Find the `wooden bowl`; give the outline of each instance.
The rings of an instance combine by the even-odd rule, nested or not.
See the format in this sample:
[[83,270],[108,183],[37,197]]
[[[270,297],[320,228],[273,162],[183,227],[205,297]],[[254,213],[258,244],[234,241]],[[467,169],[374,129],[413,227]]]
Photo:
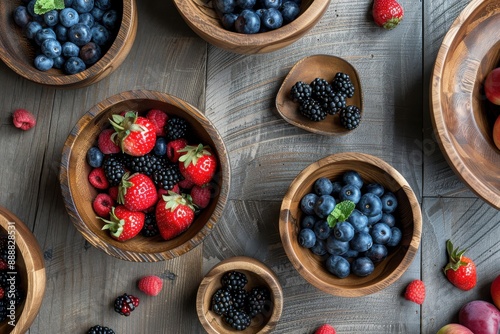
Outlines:
[[[419,203],[413,191],[401,174],[383,160],[367,154],[350,152],[331,155],[315,162],[304,169],[293,181],[284,197],[281,208],[279,225],[281,238],[286,254],[300,275],[315,287],[329,294],[344,297],[355,297],[367,295],[380,291],[396,281],[407,269],[416,255],[421,240],[422,218]],[[366,183],[377,182],[383,185],[385,189],[393,192],[398,200],[398,207],[393,214],[403,234],[400,244],[390,252],[386,259],[376,265],[373,273],[365,277],[359,277],[352,274],[342,279],[338,278],[326,270],[320,257],[313,254],[310,250],[300,246],[297,240],[302,216],[300,208],[300,200],[305,194],[312,192],[314,181],[320,177],[326,177],[332,180],[338,180],[342,174],[350,169],[358,172]]]
[[[197,109],[181,99],[164,93],[144,90],[125,92],[112,96],[92,107],[79,121],[68,136],[63,149],[60,176],[61,187],[67,210],[76,227],[90,243],[111,255],[125,260],[141,262],[152,262],[170,259],[181,255],[197,246],[212,230],[221,216],[227,200],[230,180],[230,166],[225,146],[217,130],[209,120]],[[97,193],[88,181],[87,177],[91,168],[86,161],[86,153],[91,146],[95,145],[98,134],[105,128],[109,126],[109,119],[111,115],[126,111],[133,110],[141,113],[152,109],[160,109],[170,115],[182,117],[189,123],[193,133],[190,140],[198,140],[212,148],[218,159],[218,168],[214,177],[214,181],[218,188],[208,207],[204,208],[186,232],[171,240],[165,241],[159,236],[148,238],[139,235],[125,242],[118,241],[110,237],[108,232],[101,230],[103,222],[97,218],[92,208],[92,202]]]
[[252,34],[243,34],[230,31],[223,28],[216,13],[212,7],[212,1],[198,0],[173,0],[180,14],[193,31],[206,41],[218,47],[235,53],[244,54],[255,54],[272,52],[292,44],[300,38],[316,25],[328,8],[330,0],[303,0],[301,7],[301,14],[293,21],[275,30],[262,33]]
[[483,83],[488,73],[494,68],[500,66],[500,41],[498,35],[500,28],[500,7],[497,0],[475,0],[470,2],[457,18],[444,38],[435,63],[431,88],[431,117],[438,141],[445,157],[453,170],[478,196],[497,209],[500,209],[500,152],[495,146],[492,137],[492,124],[488,103],[482,90]]
[[17,6],[21,5],[22,1],[1,1],[0,6],[0,32],[0,58],[5,64],[22,77],[39,84],[62,88],[80,88],[93,84],[106,77],[122,64],[131,49],[135,39],[137,27],[137,10],[135,0],[125,0],[121,1],[114,1],[115,8],[121,15],[121,24],[114,41],[108,50],[99,61],[82,72],[70,76],[58,69],[51,69],[45,72],[37,70],[33,65],[35,49],[31,42],[24,35],[21,28],[17,26],[14,22],[12,13]]
[[349,75],[354,86],[355,92],[352,98],[346,98],[346,105],[353,105],[359,108],[362,116],[363,114],[363,94],[358,73],[354,67],[344,59],[335,56],[327,55],[312,55],[302,59],[295,64],[285,78],[278,92],[276,99],[276,108],[278,112],[288,123],[314,133],[325,135],[344,135],[353,131],[345,129],[340,123],[338,115],[328,115],[325,120],[317,122],[308,119],[299,113],[299,104],[293,101],[290,96],[291,89],[299,80],[309,84],[316,78],[322,78],[331,83],[337,72],[342,72]]
[[[281,286],[277,277],[271,269],[261,262],[253,258],[242,256],[238,256],[223,260],[211,269],[201,282],[197,293],[196,306],[199,319],[208,334],[226,334],[235,333],[254,334],[258,333],[262,334],[272,332],[281,316],[283,305],[283,295]],[[248,282],[245,287],[248,292],[252,287],[262,286],[267,287],[271,293],[272,309],[267,312],[252,319],[252,323],[247,329],[240,331],[233,329],[224,322],[222,318],[211,310],[211,298],[215,291],[222,287],[221,278],[225,273],[233,270],[241,272],[246,275]]]
[[21,288],[25,293],[25,300],[16,308],[15,315],[15,327],[9,324],[10,318],[0,324],[0,333],[24,334],[28,330],[36,317],[40,309],[45,291],[46,283],[46,275],[42,251],[37,241],[29,228],[12,213],[4,207],[0,207],[0,234],[15,237],[15,242],[16,250],[15,269],[21,280],[20,284]]

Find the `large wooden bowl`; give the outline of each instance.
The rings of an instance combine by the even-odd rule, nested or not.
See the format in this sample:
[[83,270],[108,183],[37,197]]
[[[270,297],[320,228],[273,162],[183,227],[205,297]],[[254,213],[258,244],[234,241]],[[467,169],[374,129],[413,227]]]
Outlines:
[[495,0],[473,0],[459,15],[444,38],[435,63],[431,88],[431,117],[438,141],[445,157],[453,170],[477,195],[495,208],[500,209],[500,151],[495,147],[492,136],[492,112],[483,92],[483,83],[488,73],[494,68],[500,66],[500,3]]
[[0,333],[24,334],[29,328],[35,319],[38,313],[42,303],[46,285],[46,275],[43,257],[41,249],[33,234],[23,222],[11,212],[4,207],[0,207],[0,234],[4,235],[15,236],[15,241],[16,251],[15,268],[21,280],[20,284],[21,288],[25,293],[25,300],[16,308],[15,315],[15,327],[8,323],[9,318],[0,324]]
[[[221,216],[227,200],[230,180],[230,166],[225,146],[216,128],[202,113],[193,106],[178,98],[164,93],[144,90],[124,92],[110,97],[91,108],[79,121],[68,136],[63,149],[60,176],[62,192],[67,210],[75,226],[91,244],[111,255],[125,260],[141,262],[152,262],[170,259],[181,255],[197,246],[212,230]],[[101,230],[103,222],[97,218],[92,208],[92,202],[97,193],[88,181],[88,175],[91,168],[86,162],[86,153],[91,146],[95,145],[98,134],[105,128],[109,126],[109,119],[111,115],[131,110],[141,113],[151,109],[160,109],[172,116],[178,116],[184,118],[193,130],[190,138],[210,146],[216,154],[219,162],[214,181],[218,188],[211,200],[210,205],[201,211],[187,231],[172,240],[165,241],[159,236],[148,238],[139,235],[125,242],[117,241],[109,236],[108,232]]]
[[[229,334],[233,333],[256,334],[270,333],[275,327],[281,316],[283,305],[283,295],[281,286],[277,277],[271,269],[261,262],[253,258],[242,256],[238,256],[223,260],[212,268],[200,283],[197,294],[196,306],[199,319],[208,334]],[[222,287],[221,278],[225,273],[233,270],[241,272],[246,275],[248,282],[245,287],[248,292],[252,287],[262,286],[267,287],[271,293],[271,306],[269,310],[264,313],[253,318],[250,326],[246,329],[242,331],[237,331],[226,324],[222,318],[211,310],[211,298],[215,291]]]
[[[421,240],[422,218],[419,203],[414,193],[408,183],[400,173],[384,161],[374,156],[360,153],[339,153],[324,158],[315,162],[304,169],[293,181],[284,197],[281,207],[279,225],[281,239],[285,250],[288,257],[300,275],[315,287],[329,294],[345,297],[356,297],[375,293],[387,287],[396,281],[407,269],[416,255]],[[395,249],[391,251],[386,259],[376,265],[373,273],[366,277],[359,277],[352,274],[345,278],[341,279],[334,276],[325,269],[322,259],[307,249],[299,245],[298,236],[302,214],[300,208],[300,200],[306,194],[313,191],[313,184],[317,178],[326,177],[332,180],[338,180],[342,174],[349,170],[354,170],[358,172],[366,183],[377,182],[395,194],[398,200],[398,207],[393,214],[403,234],[401,243]]]
[[173,0],[180,14],[193,31],[206,41],[218,47],[235,53],[244,54],[255,54],[271,52],[287,46],[295,42],[313,28],[327,10],[330,0],[303,0],[301,7],[301,14],[293,21],[275,30],[262,33],[252,34],[243,34],[230,31],[223,28],[216,13],[212,7],[212,1],[198,0]]
[[32,65],[35,57],[35,49],[32,44],[23,34],[22,29],[15,24],[12,13],[17,6],[21,5],[23,1],[0,1],[0,43],[0,58],[5,64],[22,77],[39,84],[63,88],[79,88],[93,84],[106,77],[122,64],[131,49],[135,39],[137,28],[137,10],[135,0],[129,0],[113,1],[115,8],[121,15],[121,24],[114,41],[107,51],[98,62],[81,72],[73,75],[67,75],[62,70],[54,69],[44,72],[38,70]]

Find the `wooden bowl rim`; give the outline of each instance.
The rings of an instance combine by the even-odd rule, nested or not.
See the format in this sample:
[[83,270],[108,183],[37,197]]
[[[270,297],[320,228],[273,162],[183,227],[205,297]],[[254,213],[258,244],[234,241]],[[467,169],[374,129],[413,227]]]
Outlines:
[[[357,152],[344,152],[330,155],[323,158],[311,164],[302,170],[292,182],[284,198],[281,206],[279,224],[280,234],[285,251],[292,264],[302,277],[311,284],[322,291],[335,296],[346,297],[359,297],[368,295],[382,290],[397,281],[408,268],[416,255],[421,240],[422,222],[422,216],[418,199],[410,186],[404,177],[393,167],[383,160],[379,158],[369,154]],[[288,228],[291,202],[294,194],[305,180],[314,172],[318,169],[339,162],[351,161],[370,164],[374,166],[387,174],[396,181],[407,197],[412,209],[413,229],[412,238],[407,250],[398,267],[399,270],[395,270],[389,275],[373,284],[360,287],[351,288],[344,286],[339,287],[331,285],[327,285],[317,277],[313,271],[308,269],[308,267],[300,262],[293,249],[292,244],[296,242],[288,232]]]
[[[272,286],[271,292],[275,301],[272,313],[267,324],[256,334],[270,333],[274,328],[281,316],[283,305],[283,293],[281,285],[277,276],[272,269],[262,262],[254,258],[246,256],[234,256],[223,260],[212,267],[202,280],[197,291],[196,301],[198,317],[203,326],[208,333],[217,334],[221,334],[215,330],[207,320],[205,314],[209,310],[204,310],[198,305],[203,305],[205,295],[208,291],[207,286],[214,280],[221,277],[212,275],[215,271],[227,272],[233,270],[237,271],[242,269],[238,264],[245,263],[248,267],[243,268],[245,271],[251,271],[255,273],[265,281],[268,285]],[[236,333],[236,330],[229,333]]]
[[[450,28],[443,39],[441,46],[438,52],[434,66],[432,79],[430,87],[431,92],[430,107],[431,118],[434,130],[437,132],[437,140],[443,154],[449,165],[455,173],[474,193],[496,209],[500,209],[500,189],[495,189],[479,179],[462,159],[458,151],[454,145],[445,121],[444,116],[445,112],[453,112],[450,110],[443,110],[441,96],[442,80],[443,74],[447,69],[446,58],[447,60],[450,50],[449,46],[455,39],[470,15],[474,15],[476,11],[491,4],[496,4],[496,0],[472,0],[462,11],[452,24]],[[500,13],[500,6],[495,7],[493,5],[490,10]]]
[[[64,145],[59,177],[64,200],[66,208],[74,225],[90,244],[119,259],[136,262],[154,262],[168,260],[180,256],[198,246],[213,229],[221,217],[227,201],[230,184],[230,166],[229,157],[224,143],[218,131],[211,121],[197,108],[182,99],[167,93],[149,90],[130,90],[109,97],[95,105],[83,115],[71,131]],[[149,252],[131,251],[120,248],[121,243],[116,243],[117,246],[112,245],[88,228],[83,220],[71,195],[70,176],[69,170],[72,150],[78,136],[93,119],[106,112],[111,108],[128,100],[148,100],[148,99],[170,104],[190,114],[194,114],[210,125],[211,129],[217,136],[211,137],[219,154],[219,164],[222,174],[227,178],[227,182],[222,182],[217,203],[212,213],[205,224],[194,236],[186,247],[187,242],[162,252]],[[183,105],[191,109],[187,112]]]

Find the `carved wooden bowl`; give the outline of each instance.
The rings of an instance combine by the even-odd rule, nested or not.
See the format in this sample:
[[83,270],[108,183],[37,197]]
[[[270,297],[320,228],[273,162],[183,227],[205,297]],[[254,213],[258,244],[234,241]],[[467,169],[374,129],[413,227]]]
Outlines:
[[[68,136],[63,149],[60,176],[61,187],[67,211],[76,227],[91,244],[111,255],[125,260],[141,262],[152,262],[170,259],[182,255],[195,247],[212,231],[222,214],[228,195],[230,179],[230,166],[225,146],[216,128],[198,109],[183,100],[165,93],[143,90],[125,92],[112,96],[92,107],[79,121]],[[187,230],[176,238],[166,241],[159,236],[148,238],[138,235],[124,242],[117,241],[109,236],[108,232],[101,230],[103,222],[97,218],[92,208],[92,202],[97,193],[87,180],[91,168],[86,161],[86,153],[91,146],[95,145],[96,139],[101,130],[109,126],[109,119],[111,115],[131,110],[141,113],[151,109],[160,109],[170,115],[184,118],[188,122],[192,132],[189,138],[210,146],[218,159],[218,168],[214,177],[215,191],[208,207],[204,208]]]
[[235,53],[244,54],[255,54],[271,52],[287,46],[295,42],[313,28],[327,10],[330,0],[303,0],[301,7],[301,14],[293,21],[275,30],[262,33],[252,34],[243,34],[230,31],[223,28],[216,13],[212,7],[212,1],[198,0],[173,0],[180,14],[191,29],[206,41],[218,47]]
[[135,39],[137,28],[137,10],[135,0],[113,1],[116,10],[121,14],[121,24],[114,41],[100,60],[82,72],[70,76],[58,69],[51,69],[45,72],[37,70],[32,63],[35,57],[35,48],[32,44],[24,35],[21,28],[17,26],[14,22],[12,13],[17,6],[21,5],[22,1],[1,1],[0,6],[0,32],[0,58],[5,64],[22,77],[39,84],[63,88],[80,88],[93,84],[106,77],[121,65],[131,49]]
[[[315,162],[304,169],[293,181],[284,197],[281,208],[279,225],[281,238],[286,254],[300,275],[315,287],[329,294],[345,297],[359,297],[377,292],[387,287],[396,281],[407,269],[416,255],[421,240],[422,218],[419,203],[411,187],[400,173],[384,161],[374,156],[366,154],[349,152],[331,155]],[[376,264],[374,272],[366,277],[359,277],[352,274],[345,278],[341,279],[328,272],[324,266],[324,261],[318,256],[313,254],[310,250],[299,245],[298,240],[301,219],[303,215],[300,209],[300,201],[303,196],[312,191],[315,180],[321,177],[326,177],[336,181],[347,170],[354,170],[358,172],[366,183],[377,182],[395,194],[398,200],[398,207],[393,214],[403,234],[400,244],[390,251],[386,259]]]
[[[196,306],[199,319],[208,334],[226,334],[231,333],[258,334],[270,333],[275,327],[281,316],[283,305],[283,295],[281,286],[277,277],[271,269],[261,262],[253,258],[242,256],[238,256],[223,260],[212,268],[203,279],[200,284],[197,294]],[[233,270],[241,272],[246,275],[248,282],[244,288],[248,291],[254,287],[260,286],[267,287],[271,293],[271,305],[266,311],[252,319],[251,325],[243,331],[237,331],[226,324],[222,318],[211,310],[211,300],[212,296],[216,290],[222,287],[221,280],[222,276],[227,272]]]
[[494,109],[486,99],[482,87],[487,74],[496,67],[500,66],[500,41],[498,34],[500,27],[500,3],[495,0],[473,0],[462,12],[454,22],[444,38],[435,63],[431,89],[431,117],[438,141],[444,155],[452,169],[471,190],[496,209],[500,209],[500,151],[495,147],[492,136],[493,118],[500,114],[500,108]]
[[[0,323],[0,333],[14,333],[22,334],[28,331],[29,328],[37,316],[42,303],[46,285],[46,275],[43,257],[41,249],[36,239],[28,227],[22,222],[11,212],[4,207],[0,207],[0,233],[16,239],[9,239],[15,241],[16,257],[14,261],[15,270],[8,269],[9,272],[17,272],[21,281],[20,286],[25,294],[25,299],[16,309],[12,319],[8,318],[4,322]],[[8,323],[14,319],[15,327]],[[9,310],[8,315],[11,314]]]

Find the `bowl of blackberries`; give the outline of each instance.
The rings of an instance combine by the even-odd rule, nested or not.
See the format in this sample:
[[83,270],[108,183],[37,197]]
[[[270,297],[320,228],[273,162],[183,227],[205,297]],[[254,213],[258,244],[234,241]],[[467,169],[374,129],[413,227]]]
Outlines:
[[215,0],[211,1],[197,0],[174,0],[175,5],[183,18],[193,31],[208,42],[220,48],[239,54],[254,54],[271,52],[282,48],[294,43],[316,25],[328,8],[330,0]]
[[137,28],[137,12],[135,0],[17,0],[0,3],[0,27],[3,33],[0,39],[0,59],[15,72],[28,80],[45,85],[66,88],[75,88],[87,86],[104,78],[120,66],[128,54],[134,42]]
[[378,292],[395,282],[407,269],[416,255],[421,240],[422,218],[419,203],[409,184],[397,170],[380,158],[368,154],[353,152],[348,152],[330,155],[315,162],[304,169],[293,181],[284,197],[281,208],[279,225],[281,238],[288,257],[301,276],[318,289],[333,295],[345,297],[358,297]]
[[214,125],[195,107],[185,101],[166,93],[146,90],[134,90],[120,93],[107,98],[93,107],[79,120],[66,140],[63,151],[60,173],[60,183],[67,210],[74,224],[90,244],[117,258],[139,262],[153,262],[171,259],[192,250],[213,230],[221,216],[227,200],[230,178],[228,155],[222,139]]
[[243,333],[268,333],[272,332],[281,316],[283,304],[283,298],[281,286],[275,273],[265,264],[254,258],[243,256],[238,256],[222,260],[208,272],[201,282],[197,292],[196,306],[199,319],[207,333],[214,334],[242,332]]

